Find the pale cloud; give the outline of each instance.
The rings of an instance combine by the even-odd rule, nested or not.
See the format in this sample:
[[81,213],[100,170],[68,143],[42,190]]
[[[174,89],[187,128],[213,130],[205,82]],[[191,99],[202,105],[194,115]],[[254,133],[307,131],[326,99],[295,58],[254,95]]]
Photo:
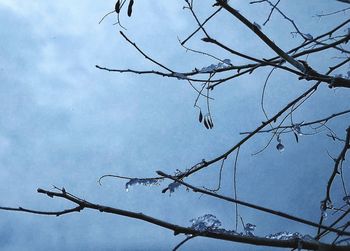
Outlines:
[[[20,17],[26,19],[26,21],[32,28],[36,35],[40,35],[44,36],[48,34],[73,35],[79,35],[91,31],[90,22],[96,18],[99,14],[98,10],[103,7],[99,4],[93,2],[95,1],[84,1],[84,4],[72,4],[71,1],[42,1],[44,0],[34,1],[5,0],[0,2],[0,6],[5,7]],[[92,19],[84,19],[89,13]],[[90,14],[91,10],[95,8],[96,12]]]

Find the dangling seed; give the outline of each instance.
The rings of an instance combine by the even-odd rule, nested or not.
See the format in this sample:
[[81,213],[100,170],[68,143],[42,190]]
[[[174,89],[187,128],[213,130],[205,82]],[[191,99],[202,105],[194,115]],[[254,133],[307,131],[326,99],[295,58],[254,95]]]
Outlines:
[[119,14],[120,12],[120,0],[118,0],[115,5],[115,12]]
[[282,143],[278,143],[276,147],[279,152],[283,152],[285,148],[283,144]]
[[208,124],[210,128],[211,129],[212,129],[214,125],[213,124],[211,116],[208,116]]
[[209,129],[210,128],[207,120],[207,117],[205,117],[204,120],[204,124],[207,129]]
[[134,3],[134,0],[130,0],[129,3],[128,8],[128,12],[127,13],[129,17],[132,15],[132,7]]
[[199,119],[200,124],[201,123],[203,119],[203,117],[202,112],[200,110]]
[[293,132],[296,139],[297,144],[299,140],[298,137],[297,133]]

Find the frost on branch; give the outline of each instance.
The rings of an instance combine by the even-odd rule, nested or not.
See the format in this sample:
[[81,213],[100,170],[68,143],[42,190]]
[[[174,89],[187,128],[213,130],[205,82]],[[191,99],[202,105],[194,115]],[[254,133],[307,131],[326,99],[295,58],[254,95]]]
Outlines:
[[299,239],[303,239],[304,237],[303,235],[297,232],[293,233],[285,231],[284,231],[273,234],[270,234],[264,237],[269,239],[284,240]]

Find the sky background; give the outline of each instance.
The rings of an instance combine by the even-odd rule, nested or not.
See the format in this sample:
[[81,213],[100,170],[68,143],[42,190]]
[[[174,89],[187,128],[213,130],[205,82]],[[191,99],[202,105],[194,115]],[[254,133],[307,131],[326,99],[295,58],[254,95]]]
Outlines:
[[[120,36],[115,15],[110,15],[99,25],[100,18],[114,8],[114,1],[32,1],[0,0],[0,158],[1,172],[0,179],[1,205],[46,210],[61,210],[72,204],[35,193],[38,187],[50,189],[55,185],[89,201],[143,213],[184,226],[190,226],[189,220],[208,213],[216,215],[228,230],[235,227],[234,207],[230,204],[188,192],[181,188],[170,196],[160,192],[169,182],[151,188],[136,186],[125,192],[125,181],[105,178],[101,187],[96,181],[103,174],[115,174],[133,177],[153,177],[157,169],[171,174],[177,169],[183,170],[204,159],[208,160],[227,150],[242,137],[239,132],[252,130],[264,120],[260,105],[260,97],[267,70],[258,70],[254,74],[237,79],[216,88],[212,93],[214,100],[211,105],[215,127],[208,131],[198,121],[198,110],[193,107],[197,93],[184,81],[154,76],[110,73],[96,69],[95,64],[113,68],[146,70],[159,69],[145,59]],[[282,139],[286,149],[282,154],[275,149],[276,140],[261,154],[251,156],[269,141],[269,135],[257,136],[242,148],[239,156],[237,185],[239,199],[318,221],[320,201],[324,198],[325,185],[332,170],[332,161],[326,153],[336,156],[342,147],[321,133],[313,137],[303,136],[297,145],[293,135],[286,135]],[[184,236],[176,236],[170,231],[136,220],[85,210],[79,213],[55,217],[0,211],[0,250],[171,250]],[[121,15],[122,24],[128,29],[124,32],[146,52],[160,62],[179,72],[200,68],[216,63],[213,59],[186,51],[179,44],[177,38],[183,39],[195,29],[195,22],[188,11],[182,9],[184,1],[135,1],[133,16]],[[320,19],[313,15],[340,9],[346,5],[332,0],[318,1],[281,1],[280,8],[288,13],[304,33],[321,34],[347,18],[347,13]],[[275,55],[241,24],[223,12],[207,26],[211,34],[238,50],[260,58],[267,58]],[[325,84],[293,117],[300,122],[324,117],[334,112],[349,109],[349,90],[330,90]],[[265,101],[268,114],[273,114],[312,84],[282,72],[276,72],[269,83]],[[239,208],[243,220],[257,225],[256,234],[261,236],[282,231],[298,232],[312,235],[316,231],[305,226],[248,209]],[[292,48],[302,40],[289,34],[294,28],[274,12],[271,22],[262,30],[284,49]],[[196,238],[183,246],[182,250],[231,250],[236,247],[246,250],[267,250],[252,246],[200,238]],[[262,24],[269,13],[265,5],[252,6],[242,0],[232,2],[233,7],[238,9],[252,21]],[[333,51],[309,57],[308,62],[322,73],[337,62],[340,54]],[[198,186],[216,187],[219,165],[214,166],[187,180]],[[220,58],[229,58],[233,64],[245,62],[201,41],[203,34],[198,34],[188,45],[194,49],[208,50]],[[222,194],[233,196],[232,183],[233,155],[226,162],[223,177]],[[211,1],[194,1],[201,21],[212,11]],[[329,124],[342,138],[349,123],[349,115]],[[342,195],[339,180],[334,187],[334,197]],[[346,64],[338,73],[346,73],[350,67]],[[344,34],[347,27],[339,31]]]

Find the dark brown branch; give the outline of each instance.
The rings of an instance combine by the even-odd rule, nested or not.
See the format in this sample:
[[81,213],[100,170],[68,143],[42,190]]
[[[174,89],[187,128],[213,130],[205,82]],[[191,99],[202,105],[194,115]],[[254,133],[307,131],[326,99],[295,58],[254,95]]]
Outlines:
[[[278,0],[276,4],[271,3],[271,1],[267,0],[262,1],[265,2],[266,2],[272,7],[269,15],[267,19],[264,23],[263,25],[267,25],[265,24],[269,21],[273,11],[276,10],[282,17],[290,22],[298,34],[300,35],[305,39],[306,39],[305,35],[302,33],[293,20],[283,13],[277,6],[279,4],[280,0]],[[254,3],[259,2],[261,1],[254,1],[249,3]]]
[[[262,32],[260,30],[257,26],[252,23],[242,15],[236,10],[229,6],[227,2],[223,0],[217,0],[217,3],[244,24],[251,30],[265,43],[283,59],[288,62],[296,68],[302,73],[306,75],[305,80],[316,80],[326,82],[331,85],[329,86],[336,87],[343,87],[350,88],[350,80],[342,78],[329,77],[318,73],[308,65],[300,62],[296,60],[291,56],[286,53],[280,48]],[[350,38],[350,33],[344,37],[344,41],[348,41]]]
[[208,38],[209,36],[205,29],[204,28],[204,27],[200,22],[197,16],[193,10],[192,6],[188,0],[186,0],[184,1],[188,4],[188,8],[192,14],[196,21],[199,29],[201,29]]
[[[333,227],[338,223],[346,216],[350,213],[350,209],[348,209],[348,210],[341,215],[341,216],[330,225],[328,226],[332,228]],[[317,240],[319,239],[328,232],[328,230],[324,230],[318,234],[315,238]]]
[[[308,80],[320,80],[335,87],[349,87],[349,80],[342,78],[338,78],[330,77],[315,72],[314,76],[304,74],[281,65],[282,60],[277,57],[266,60],[260,60],[238,52],[233,50],[230,48],[211,38],[204,38],[205,41],[213,43],[235,55],[258,62],[257,64],[248,64],[240,66],[236,66],[228,67],[225,69],[221,69],[216,72],[228,71],[232,69],[248,69],[239,73],[229,77],[221,80],[216,83],[211,85],[210,88],[213,88],[227,81],[237,77],[248,73],[250,74],[256,69],[260,67],[266,66],[270,66],[280,68],[287,71],[291,72]],[[336,41],[332,43],[300,52],[293,55],[293,58],[297,58],[306,55],[322,51],[327,49],[332,48],[339,44],[343,43],[349,38],[345,37],[343,39]],[[288,52],[289,54],[297,49],[293,49]],[[322,38],[325,34],[323,34],[317,38]],[[306,45],[307,43],[303,44]]]
[[222,8],[217,9],[213,14],[212,14],[201,24],[199,26],[195,31],[188,36],[185,40],[181,42],[181,45],[183,45],[198,32],[204,25],[218,13],[220,12]]
[[337,1],[350,4],[350,0],[337,0]]
[[264,42],[282,58],[286,61],[288,62],[299,70],[303,73],[306,73],[306,70],[303,64],[302,64],[286,53],[281,49],[271,40],[262,32],[260,30],[257,26],[252,23],[236,10],[229,6],[227,2],[223,0],[217,0],[218,4],[225,9],[244,24],[251,30]]
[[209,82],[216,82],[221,80],[213,80],[209,81],[205,79],[196,79],[189,77],[198,74],[199,72],[179,73],[176,72],[166,73],[158,71],[151,70],[147,71],[141,71],[130,69],[113,69],[96,65],[95,66],[95,67],[101,70],[109,71],[110,72],[126,73],[141,74],[139,75],[149,74],[158,75],[163,77],[167,77],[180,79],[187,80],[194,82],[198,82],[202,83]]
[[[215,232],[215,230],[199,231],[189,227],[185,227],[167,222],[144,214],[120,209],[112,207],[97,204],[89,202],[71,194],[62,189],[59,193],[38,188],[38,193],[45,194],[50,197],[58,197],[73,202],[79,206],[75,208],[87,208],[101,212],[106,213],[123,216],[130,218],[138,219],[173,231],[175,235],[180,234],[184,234],[229,241],[245,243],[254,245],[275,247],[292,248],[297,248],[302,244],[302,249],[317,250],[322,246],[325,250],[344,251],[348,251],[348,246],[337,246],[313,241],[301,240],[297,238],[288,240],[280,240],[244,235],[235,235],[222,232]],[[43,212],[43,214],[50,215],[54,215],[58,212]],[[12,211],[24,211],[14,207]]]
[[[326,191],[326,195],[325,199],[321,202],[321,210],[325,212],[328,209],[333,207],[331,197],[330,195],[331,187],[335,177],[339,173],[339,168],[342,168],[341,165],[344,159],[347,152],[350,148],[350,126],[346,129],[347,133],[347,134],[345,142],[344,141],[344,146],[337,159],[334,160],[335,162],[334,166],[333,171],[328,181]],[[322,214],[319,221],[321,226],[324,219],[324,215]],[[321,235],[320,228],[318,228],[317,235]]]
[[[230,149],[221,155],[209,161],[204,161],[200,164],[195,166],[188,171],[176,177],[179,179],[182,179],[191,175],[217,162],[224,158],[226,158],[234,151],[242,145],[256,134],[258,133],[268,125],[273,122],[277,121],[277,120],[281,115],[300,101],[306,97],[311,93],[315,91],[321,82],[319,81],[307,90],[302,94],[288,104],[273,116],[269,120],[265,121],[253,131],[241,140]],[[330,67],[326,74],[327,75],[336,69],[340,67],[350,61],[350,58],[349,58],[332,67]]]
[[[332,119],[337,117],[340,116],[350,113],[350,110],[346,110],[338,113],[335,113],[324,118],[300,124],[299,125],[301,128],[304,127],[321,123],[324,124],[325,124]],[[284,125],[286,126],[281,125],[280,126],[265,130],[262,130],[258,133],[265,133],[278,130],[279,129],[292,129],[294,125]],[[252,132],[250,132],[242,132],[239,134],[248,134]]]
[[319,84],[320,83],[317,83],[310,88],[305,92],[294,100],[288,104],[277,113],[268,120],[264,122],[248,135],[245,137],[230,149],[223,154],[209,161],[205,161],[201,166],[196,167],[180,176],[180,180],[182,178],[187,177],[194,173],[199,171],[208,166],[224,158],[226,158],[234,151],[242,145],[256,134],[261,130],[267,126],[265,125],[267,125],[275,121],[286,111],[291,107],[317,88]]
[[194,192],[197,192],[208,195],[215,198],[233,203],[235,203],[260,211],[264,212],[294,221],[318,228],[319,227],[326,230],[341,234],[348,235],[350,236],[350,233],[345,233],[337,229],[327,227],[327,226],[320,225],[314,222],[297,217],[278,211],[267,208],[257,205],[239,200],[229,197],[221,195],[211,192],[207,190],[196,187],[165,173],[161,171],[157,171],[157,174],[163,177],[170,179],[179,183],[189,188]]
[[257,59],[252,57],[238,52],[226,46],[214,39],[210,38],[203,38],[202,40],[206,42],[209,42],[215,44],[224,49],[235,55],[254,61],[259,63],[260,65],[258,66],[265,66],[267,65],[275,67],[280,68],[293,73],[299,76],[304,76],[304,74],[292,69],[279,64],[281,62],[270,62],[267,60],[264,61],[264,60]]
[[320,18],[322,17],[334,15],[342,12],[344,13],[349,10],[350,10],[350,7],[346,7],[348,8],[345,8],[335,11],[322,14],[316,14],[316,16]]
[[[343,22],[329,31],[322,34],[318,36],[311,40],[309,40],[302,44],[286,52],[288,53],[288,54],[297,52],[297,51],[306,46],[309,45],[318,40],[325,37],[330,36],[335,32],[346,25],[350,22],[350,19],[347,19],[347,20]],[[280,57],[278,56],[275,57],[270,59],[267,61],[272,61],[277,59]],[[300,56],[302,56],[298,54],[293,54],[293,57]],[[300,53],[304,53],[305,52],[302,52]]]
[[111,72],[127,73],[142,74],[150,74],[159,75],[165,77],[171,77],[174,76],[170,73],[166,73],[152,70],[144,71],[146,70],[141,71],[130,69],[113,69],[104,67],[97,65],[95,65],[95,67],[101,70],[103,70]]
[[265,63],[264,61],[239,52],[232,49],[226,46],[214,39],[210,37],[207,37],[202,39],[202,41],[209,43],[212,43],[224,49],[232,54],[249,60],[260,63],[260,64],[264,64]]
[[[280,0],[279,0],[275,3],[277,4],[273,4],[269,14],[266,20],[263,24],[264,25],[266,25],[269,21],[273,13],[277,6],[280,2]],[[268,2],[270,3],[269,0]]]
[[120,33],[127,42],[128,42],[134,47],[147,59],[155,64],[168,71],[172,73],[173,73],[175,72],[171,70],[165,66],[155,60],[151,58],[142,51],[136,44],[137,43],[132,42],[121,30]]
[[188,241],[196,237],[197,236],[192,235],[187,237],[186,238],[174,247],[173,250],[174,251],[178,250],[180,247]]
[[339,169],[342,162],[345,158],[347,152],[350,148],[350,125],[346,130],[347,133],[343,149],[342,150],[339,155],[335,161],[333,171],[328,181],[327,186],[326,193],[326,197],[324,201],[327,202],[327,201],[331,202],[331,197],[330,193],[332,184],[336,175],[339,173]]
[[33,214],[44,215],[48,215],[52,216],[52,215],[56,216],[60,216],[66,214],[72,213],[75,212],[79,212],[85,208],[83,207],[79,205],[79,206],[69,209],[58,211],[41,211],[28,209],[21,207],[16,208],[12,207],[0,207],[0,210],[9,211],[13,211],[24,212]]
[[[218,69],[214,72],[224,72],[229,71],[233,69],[240,69],[249,68],[244,71],[227,78],[210,80],[211,82],[216,84],[211,84],[209,88],[213,88],[220,84],[229,80],[240,76],[248,73],[250,74],[259,67],[266,66],[271,66],[279,68],[293,73],[299,76],[308,80],[319,80],[328,84],[333,87],[350,87],[350,80],[343,78],[336,77],[338,78],[331,77],[324,75],[318,73],[313,70],[314,75],[306,75],[297,71],[295,71],[287,67],[281,65],[281,60],[277,57],[270,59],[266,60],[262,60],[258,59],[239,53],[211,38],[205,38],[206,42],[211,42],[234,54],[242,57],[248,59],[258,62],[258,64],[250,64],[239,66],[230,66],[223,69]],[[198,71],[194,71],[185,73],[177,73],[172,71],[171,73],[167,73],[156,71],[140,71],[128,69],[112,69],[96,65],[96,67],[102,70],[111,71],[122,73],[125,72],[129,72],[137,74],[153,74],[163,76],[179,78],[179,76],[183,76],[187,80],[195,82],[201,82],[203,83],[208,81],[204,79],[194,79],[189,77],[199,73],[204,74]],[[300,52],[293,55],[294,58],[328,49],[331,48],[335,48],[335,46],[344,42],[348,39],[349,36],[346,36],[341,39],[330,44],[326,44],[323,46]],[[349,20],[343,23],[334,29],[320,36],[313,40],[313,41],[324,36],[333,32],[339,27],[346,24]],[[141,52],[145,57],[149,59],[150,58]],[[129,40],[128,41],[135,46],[136,45]],[[287,53],[290,53],[296,49],[293,49]],[[152,59],[152,62],[158,63]],[[141,51],[137,46],[136,48]],[[304,47],[305,45],[308,43],[304,43]]]

